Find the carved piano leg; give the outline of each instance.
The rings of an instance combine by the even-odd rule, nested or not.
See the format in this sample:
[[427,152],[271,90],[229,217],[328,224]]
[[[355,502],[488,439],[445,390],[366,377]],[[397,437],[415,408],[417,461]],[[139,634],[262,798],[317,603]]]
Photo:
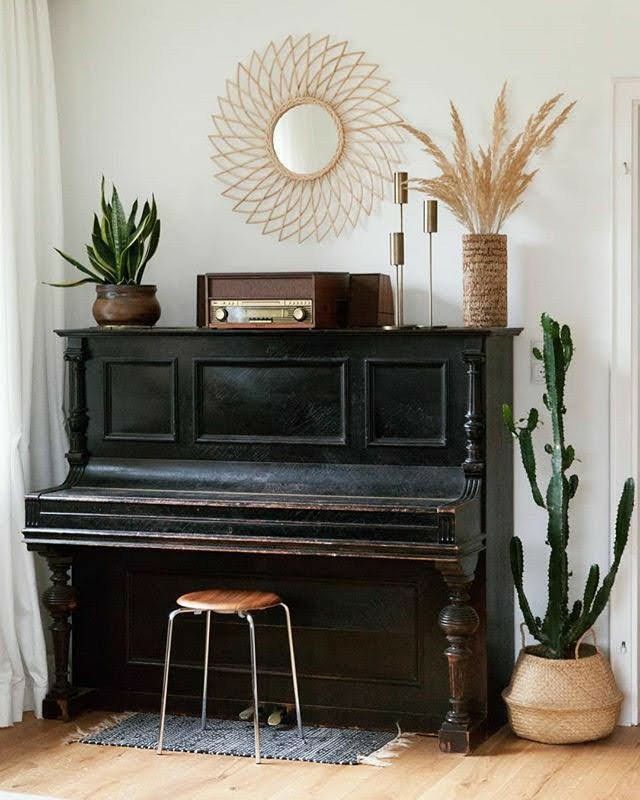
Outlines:
[[437,562],[437,566],[448,586],[450,603],[441,610],[438,621],[448,640],[448,645],[444,652],[448,661],[450,694],[449,708],[439,732],[439,746],[442,751],[468,753],[481,737],[479,725],[482,721],[472,714],[469,689],[471,672],[474,667],[472,656],[472,647],[473,637],[479,625],[479,618],[474,608],[469,605],[469,589],[473,581],[473,570],[469,571],[459,563]]
[[53,639],[55,667],[55,677],[43,704],[43,716],[48,719],[62,718],[66,722],[71,716],[70,703],[76,693],[69,680],[69,662],[71,626],[70,618],[77,605],[75,589],[69,584],[69,571],[72,565],[72,556],[48,550],[43,553],[47,561],[51,574],[51,585],[43,591],[42,600],[52,619],[50,629]]

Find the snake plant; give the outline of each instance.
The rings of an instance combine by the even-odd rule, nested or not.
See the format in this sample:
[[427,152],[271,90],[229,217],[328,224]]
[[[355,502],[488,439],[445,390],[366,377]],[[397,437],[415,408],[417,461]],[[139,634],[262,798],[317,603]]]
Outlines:
[[543,350],[533,349],[533,356],[543,363],[546,388],[542,400],[551,420],[552,441],[543,447],[551,462],[551,475],[545,496],[539,487],[536,471],[536,458],[533,445],[533,434],[540,424],[539,411],[532,407],[527,417],[515,421],[511,407],[503,405],[504,422],[519,444],[522,461],[535,504],[547,510],[548,520],[546,543],[549,547],[548,580],[548,601],[544,618],[534,615],[523,587],[524,560],[522,542],[516,535],[510,542],[511,567],[521,610],[530,634],[542,645],[541,652],[545,657],[556,659],[571,657],[577,641],[592,626],[607,604],[627,541],[634,504],[634,480],[628,477],[624,485],[617,511],[612,563],[601,584],[599,567],[596,563],[590,568],[582,597],[569,608],[569,570],[567,552],[569,536],[569,505],[577,491],[580,482],[576,473],[568,474],[576,460],[574,447],[566,443],[564,421],[566,410],[564,397],[566,376],[573,356],[573,344],[568,325],[560,325],[547,314],[543,314],[541,321],[543,333]]
[[93,228],[91,238],[92,244],[85,246],[90,267],[86,266],[55,247],[58,253],[87,277],[74,281],[48,284],[60,287],[70,287],[89,283],[119,285],[141,285],[147,264],[157,249],[160,233],[160,227],[155,200],[145,202],[138,220],[138,202],[136,198],[129,213],[125,215],[116,187],[112,187],[110,203],[105,199],[105,181],[103,176],[101,186],[101,216],[94,214]]

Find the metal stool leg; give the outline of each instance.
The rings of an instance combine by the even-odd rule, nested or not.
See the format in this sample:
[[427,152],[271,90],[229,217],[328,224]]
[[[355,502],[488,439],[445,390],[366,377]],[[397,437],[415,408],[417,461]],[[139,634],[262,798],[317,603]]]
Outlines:
[[161,708],[161,714],[159,738],[157,750],[157,754],[162,754],[166,712],[171,650],[174,618],[181,613],[194,613],[189,609],[178,608],[169,614],[166,647],[164,671],[162,695]]
[[258,695],[257,672],[255,633],[255,628],[253,618],[250,614],[246,614],[245,616],[249,624],[250,632],[251,663],[252,669],[252,685],[254,704],[254,732],[255,754],[255,763],[260,765],[260,743],[259,720]]
[[300,738],[305,741],[303,732],[299,696],[297,676],[294,647],[292,631],[290,613],[288,606],[283,603],[279,603],[284,610],[286,619],[288,636],[292,677],[296,710],[297,725]]
[[204,667],[203,687],[202,696],[201,727],[201,731],[205,731],[207,719],[207,690],[208,678],[209,660],[210,638],[211,616],[211,611],[206,611],[206,617],[205,640]]

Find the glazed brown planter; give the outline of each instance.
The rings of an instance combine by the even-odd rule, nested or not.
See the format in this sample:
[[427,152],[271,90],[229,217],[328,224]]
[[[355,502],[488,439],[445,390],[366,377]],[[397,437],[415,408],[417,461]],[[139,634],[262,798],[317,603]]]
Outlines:
[[152,327],[159,320],[162,311],[156,296],[157,287],[153,285],[96,285],[96,292],[97,296],[92,309],[94,317],[99,326],[139,326]]
[[507,326],[507,236],[499,234],[468,234],[463,236],[463,299],[464,325],[479,328],[498,327]]

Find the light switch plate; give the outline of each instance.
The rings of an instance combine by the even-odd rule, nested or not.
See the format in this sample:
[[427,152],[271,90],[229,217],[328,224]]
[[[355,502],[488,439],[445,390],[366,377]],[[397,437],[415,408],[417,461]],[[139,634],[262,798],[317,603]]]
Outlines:
[[532,384],[545,384],[543,362],[536,359],[533,354],[533,347],[538,348],[542,353],[543,345],[542,340],[530,340],[530,380]]

